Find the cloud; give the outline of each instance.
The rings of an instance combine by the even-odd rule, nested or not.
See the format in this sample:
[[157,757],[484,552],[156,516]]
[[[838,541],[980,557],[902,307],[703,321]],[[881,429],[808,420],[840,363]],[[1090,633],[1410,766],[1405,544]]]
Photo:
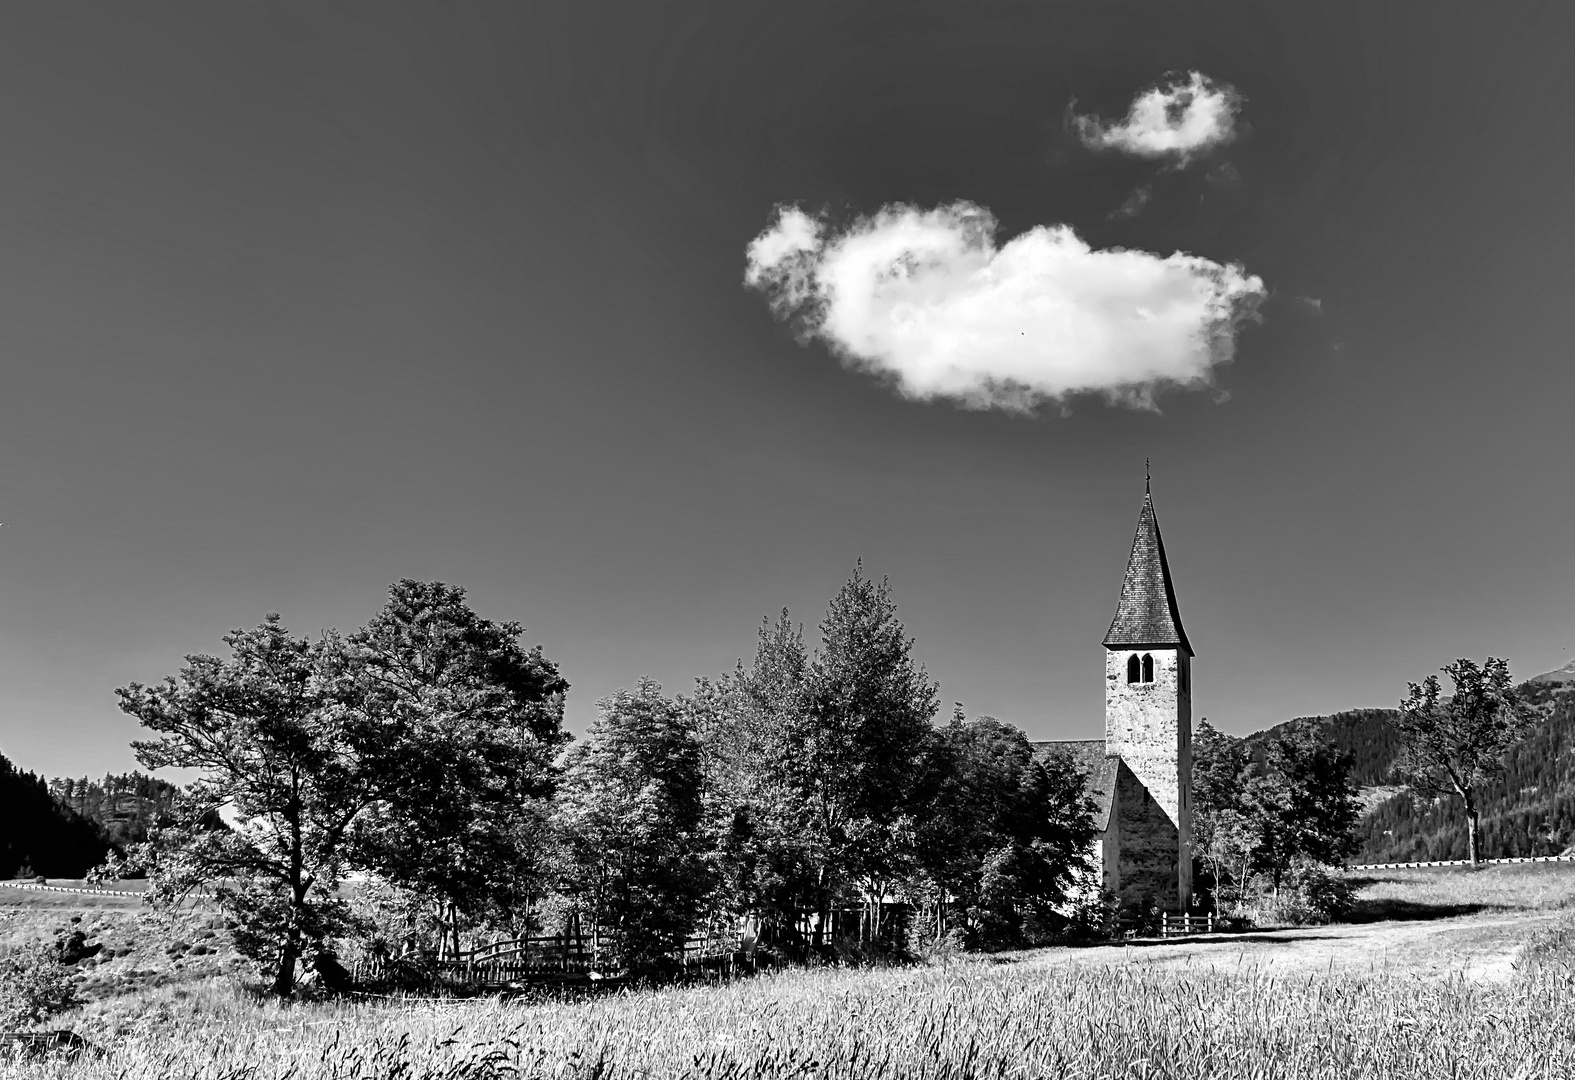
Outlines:
[[1112,219],[1121,218],[1130,218],[1138,216],[1151,200],[1153,191],[1151,185],[1142,185],[1133,190],[1123,204],[1107,216]]
[[1241,185],[1242,179],[1239,172],[1231,162],[1224,161],[1208,171],[1205,175],[1205,180],[1211,185],[1223,187],[1235,187]]
[[1026,412],[1043,403],[1089,393],[1130,407],[1153,408],[1156,392],[1167,387],[1209,387],[1214,369],[1232,359],[1239,325],[1253,317],[1265,295],[1263,281],[1235,263],[1221,264],[1179,251],[1166,257],[1138,250],[1090,248],[1069,226],[1037,226],[997,247],[997,222],[986,208],[958,201],[929,210],[897,203],[839,230],[793,206],[778,207],[774,222],[748,246],[745,284],[766,294],[776,314],[796,328],[802,342],[820,339],[850,368],[886,378],[901,396],[915,400],[948,399],[971,408]]
[[1095,149],[1112,149],[1147,158],[1173,158],[1182,166],[1201,153],[1235,138],[1235,121],[1242,99],[1233,88],[1194,71],[1140,94],[1133,101],[1124,120],[1108,123],[1094,116],[1072,114],[1072,123],[1085,145]]

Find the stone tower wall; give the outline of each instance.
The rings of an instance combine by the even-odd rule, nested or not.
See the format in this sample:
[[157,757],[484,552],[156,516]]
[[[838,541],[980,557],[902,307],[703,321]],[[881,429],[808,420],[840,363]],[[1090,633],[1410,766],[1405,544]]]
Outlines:
[[[1129,841],[1147,850],[1157,844],[1176,844],[1176,891],[1173,902],[1184,908],[1191,902],[1191,675],[1189,654],[1175,647],[1107,649],[1106,656],[1106,753],[1118,755],[1161,812],[1123,821],[1123,831],[1138,830],[1129,838],[1123,834],[1123,849]],[[1128,657],[1151,655],[1154,661],[1154,682],[1127,683]]]

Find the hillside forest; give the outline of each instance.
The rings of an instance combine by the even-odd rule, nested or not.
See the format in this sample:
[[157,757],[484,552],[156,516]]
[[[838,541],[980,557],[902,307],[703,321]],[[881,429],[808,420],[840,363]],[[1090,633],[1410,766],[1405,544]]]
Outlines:
[[[1247,736],[1244,741],[1254,758],[1261,761],[1268,744],[1291,733],[1301,732],[1332,744],[1351,758],[1350,780],[1361,789],[1366,810],[1357,827],[1359,846],[1353,858],[1358,864],[1466,859],[1467,833],[1462,803],[1454,798],[1420,800],[1397,784],[1392,770],[1401,745],[1388,722],[1395,709],[1362,709],[1321,716],[1299,718]],[[1547,712],[1531,737],[1510,748],[1502,774],[1488,782],[1480,795],[1483,854],[1490,859],[1565,854],[1575,845],[1575,684],[1534,679],[1519,685],[1518,692],[1527,702]]]

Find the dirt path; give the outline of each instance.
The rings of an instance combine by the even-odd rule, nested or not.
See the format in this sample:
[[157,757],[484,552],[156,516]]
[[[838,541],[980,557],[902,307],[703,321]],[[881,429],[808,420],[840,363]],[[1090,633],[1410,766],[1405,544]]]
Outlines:
[[1474,980],[1500,981],[1512,975],[1515,954],[1530,935],[1559,917],[1555,912],[1475,915],[1426,921],[1395,921],[1205,936],[1178,941],[1142,941],[1129,944],[1043,951],[1026,955],[1021,962],[1030,966],[1066,964],[1101,966],[1124,963],[1150,964],[1171,968],[1254,969],[1266,974],[1287,975],[1317,972],[1390,973],[1440,978],[1458,974]]

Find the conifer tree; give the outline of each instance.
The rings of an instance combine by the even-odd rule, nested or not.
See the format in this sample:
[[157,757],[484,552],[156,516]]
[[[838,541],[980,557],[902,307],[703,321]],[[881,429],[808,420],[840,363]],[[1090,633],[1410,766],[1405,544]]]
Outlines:
[[808,669],[802,726],[791,739],[786,772],[807,810],[812,857],[816,868],[822,933],[829,926],[833,899],[841,888],[853,884],[875,901],[873,935],[879,934],[879,900],[895,882],[911,871],[915,821],[924,751],[938,705],[938,690],[912,655],[912,642],[899,621],[888,583],[867,579],[861,563],[833,599],[821,629],[821,645]]

